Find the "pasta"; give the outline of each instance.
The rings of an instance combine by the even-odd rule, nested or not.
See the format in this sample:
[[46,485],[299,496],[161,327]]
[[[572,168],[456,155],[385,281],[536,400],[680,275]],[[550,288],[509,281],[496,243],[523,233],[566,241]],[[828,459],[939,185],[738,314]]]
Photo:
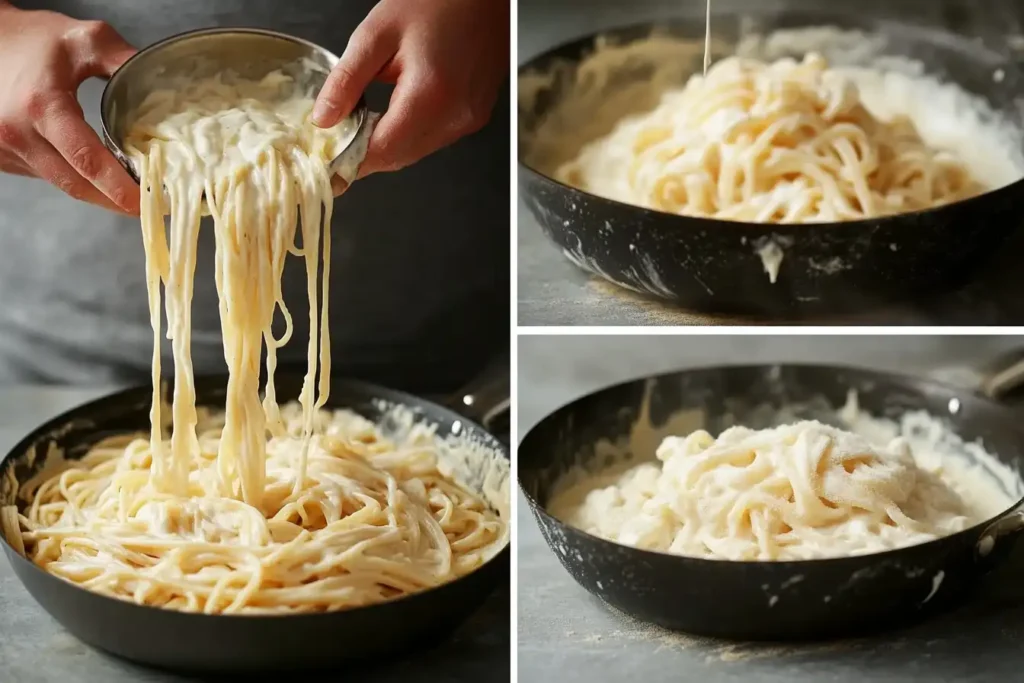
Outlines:
[[626,545],[690,556],[734,560],[792,560],[863,554],[911,545],[951,534],[986,518],[985,514],[943,481],[939,474],[920,466],[903,437],[881,447],[854,433],[810,420],[765,430],[732,427],[715,438],[702,429],[683,437],[667,436],[656,451],[658,463],[645,463],[597,480],[588,480],[560,491],[549,506],[553,515],[583,530]]
[[710,29],[711,25],[711,0],[707,0],[706,13],[705,40],[703,66],[703,73],[706,77],[710,65],[711,57],[711,33]]
[[[508,542],[508,526],[483,499],[459,484],[445,458],[453,446],[422,424],[389,435],[354,412],[324,409],[329,393],[328,289],[332,192],[329,166],[351,134],[348,121],[324,131],[306,122],[314,100],[281,71],[256,82],[228,74],[200,80],[181,78],[144,100],[126,142],[140,176],[143,191],[141,218],[153,339],[151,431],[147,439],[133,434],[105,439],[80,460],[70,460],[20,491],[30,502],[21,515],[12,506],[3,510],[5,533],[27,556],[49,572],[94,591],[140,604],[207,613],[265,613],[333,610],[374,603],[448,582],[478,567]],[[197,410],[190,351],[190,312],[200,219],[205,206],[213,218],[216,246],[216,280],[229,381],[224,413]],[[310,309],[307,371],[298,403],[278,406],[274,384],[277,351],[292,336],[292,319],[282,298],[281,273],[288,253],[304,258]],[[160,391],[161,283],[174,361],[173,430],[167,439]],[[260,401],[260,361],[265,348],[267,385]],[[278,310],[285,325],[280,335],[273,330]]]
[[[303,123],[313,104],[310,95],[293,97],[294,83],[279,71],[257,82],[228,75],[199,80],[183,79],[149,95],[140,108],[126,143],[143,185],[142,223],[154,340],[152,437],[154,484],[166,493],[184,492],[187,453],[196,451],[194,394],[188,348],[191,324],[189,315],[202,199],[213,216],[217,242],[216,273],[225,356],[229,372],[225,426],[218,453],[221,485],[238,482],[243,501],[258,507],[262,493],[265,432],[281,433],[273,381],[277,348],[290,340],[292,321],[281,295],[281,275],[288,252],[303,257],[307,268],[307,292],[310,303],[308,368],[299,401],[304,407],[304,449],[308,444],[313,410],[322,406],[328,397],[330,368],[328,327],[317,320],[317,289],[321,223],[329,226],[333,201],[327,163],[338,154],[347,136],[342,123],[331,132]],[[165,284],[168,333],[173,345],[175,388],[172,409],[174,429],[168,454],[162,453],[159,391],[160,363],[160,280]],[[330,231],[323,230],[323,315],[326,322]],[[259,401],[259,364],[265,341],[268,379],[264,406]],[[276,309],[281,308],[286,330],[278,339],[271,327]],[[321,370],[318,399],[314,399],[317,360],[318,328]],[[164,239],[164,214],[171,214],[169,242]],[[302,225],[302,248],[294,246],[299,217]],[[301,457],[296,486],[301,486],[305,457]],[[166,189],[168,206],[159,188]]]
[[654,111],[622,120],[609,134],[585,145],[575,158],[557,169],[555,176],[564,183],[616,200],[676,214],[760,223],[812,223],[849,221],[926,209],[977,195],[984,189],[953,154],[927,148],[908,119],[878,120],[863,106],[853,81],[829,66],[821,56],[810,53],[801,63],[788,58],[769,63],[733,57],[715,63],[704,76],[694,75],[683,89],[667,91]]
[[263,613],[331,610],[370,604],[444,583],[472,571],[488,559],[508,531],[482,500],[443,475],[438,467],[438,438],[428,427],[413,428],[399,443],[384,437],[376,426],[350,411],[319,411],[314,419],[316,436],[309,447],[305,484],[295,493],[301,440],[307,426],[301,407],[291,403],[281,408],[285,430],[266,444],[266,481],[259,509],[234,498],[209,493],[217,488],[217,452],[223,441],[224,415],[203,416],[198,425],[199,450],[188,460],[189,496],[163,494],[150,485],[152,454],[146,439],[130,436],[107,439],[59,474],[41,483],[25,516],[22,537],[34,560],[49,572],[94,591],[148,605],[210,613]]

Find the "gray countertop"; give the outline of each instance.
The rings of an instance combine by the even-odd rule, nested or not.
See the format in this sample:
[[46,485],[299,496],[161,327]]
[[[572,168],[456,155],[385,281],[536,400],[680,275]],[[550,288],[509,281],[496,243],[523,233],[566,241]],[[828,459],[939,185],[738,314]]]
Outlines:
[[[1017,578],[1024,567],[1024,547],[1003,569],[987,578],[976,597],[961,608],[920,625],[873,638],[808,645],[762,645],[695,638],[640,623],[600,602],[572,580],[544,541],[521,493],[518,498],[518,668],[520,680],[561,683],[626,680],[647,681],[674,680],[725,683],[913,682],[977,682],[1021,680],[1024,664],[1024,584]],[[519,437],[546,414],[574,398],[611,383],[680,367],[721,363],[783,361],[830,362],[933,375],[948,382],[971,387],[979,376],[973,368],[1024,345],[1024,339],[1008,337],[958,337],[786,336],[730,337],[706,336],[519,337]]]
[[[675,306],[619,288],[574,267],[548,239],[521,201],[518,213],[518,324],[530,326],[565,325],[569,326],[690,325],[750,324],[755,321],[716,317],[683,310]],[[842,319],[808,320],[808,324],[889,325],[1014,325],[1024,321],[1024,276],[1016,255],[1024,248],[1024,234],[1007,247],[983,277],[963,290],[912,306],[889,308]],[[548,49],[569,40],[615,26],[643,23],[678,14],[681,2],[704,6],[703,0],[567,0],[519,0],[518,43],[520,64]],[[862,5],[885,3],[888,11],[899,12],[914,20],[948,26],[954,20],[959,30],[968,33],[996,28],[1003,32],[1020,32],[1020,9],[1011,1],[993,1],[985,4],[985,12],[969,11],[980,6],[967,0],[861,0]],[[756,0],[758,7],[786,7],[830,4],[821,0]],[[717,8],[740,7],[754,0],[714,0]]]
[[[110,656],[88,647],[70,635],[33,600],[13,573],[7,559],[0,559],[0,680],[4,683],[168,683],[198,679],[149,669]],[[347,667],[336,675],[317,673],[317,681],[351,680],[353,675],[372,681],[424,681],[473,682],[508,681],[510,674],[510,597],[508,587],[503,587],[494,594],[480,611],[465,624],[445,643],[427,652],[404,659],[371,666]],[[0,387],[0,455],[4,453],[32,429],[64,410],[106,393],[109,389],[20,388]],[[286,676],[277,680],[291,680]]]

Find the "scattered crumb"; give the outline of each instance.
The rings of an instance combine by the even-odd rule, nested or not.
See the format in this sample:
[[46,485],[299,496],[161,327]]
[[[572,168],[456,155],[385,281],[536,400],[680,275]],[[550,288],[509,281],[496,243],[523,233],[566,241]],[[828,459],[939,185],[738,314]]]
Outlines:
[[[688,310],[670,302],[637,293],[616,285],[596,276],[592,276],[588,281],[588,288],[601,297],[613,297],[623,303],[632,304],[635,308],[637,320],[630,323],[639,325],[724,326],[763,325],[767,320],[753,317],[715,315]],[[784,325],[814,324],[835,325],[848,325],[857,324],[868,316],[873,319],[883,316],[885,320],[897,319],[897,309],[880,309],[869,314],[861,315],[847,315],[817,316],[803,321],[772,318],[770,323]]]
[[1021,629],[1017,628],[1008,627],[1001,630],[1001,635],[1009,640],[1019,641],[1024,640],[1024,633]]
[[64,631],[61,631],[53,635],[50,642],[50,646],[53,651],[60,654],[83,655],[88,652],[85,644]]
[[785,643],[732,641],[677,632],[633,618],[610,605],[605,606],[617,616],[620,627],[608,632],[579,633],[575,630],[567,630],[565,635],[573,637],[578,643],[592,645],[600,643],[610,647],[617,641],[647,642],[655,646],[654,653],[676,650],[698,650],[703,652],[706,663],[732,663],[766,659],[779,659],[814,656],[839,652],[851,652],[883,649],[894,650],[904,649],[908,643],[902,638],[881,642],[876,638],[852,639],[805,643]]
[[736,325],[752,324],[752,320],[711,315],[687,310],[676,305],[628,290],[595,276],[588,281],[589,287],[603,296],[612,296],[623,302],[633,304],[645,319],[641,324],[656,325]]

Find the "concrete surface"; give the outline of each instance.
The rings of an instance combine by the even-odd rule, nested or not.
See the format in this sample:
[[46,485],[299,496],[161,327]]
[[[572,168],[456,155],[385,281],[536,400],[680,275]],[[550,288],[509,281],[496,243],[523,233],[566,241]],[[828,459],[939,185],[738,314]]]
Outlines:
[[[0,683],[173,683],[184,681],[221,679],[188,677],[142,667],[95,650],[72,637],[32,599],[13,573],[5,557],[0,562]],[[421,655],[372,666],[347,666],[337,673],[323,672],[310,676],[311,681],[370,680],[381,683],[389,681],[408,683],[420,681],[460,683],[468,681],[475,683],[510,680],[510,595],[506,586],[496,592],[484,607],[446,643]],[[0,391],[0,454],[4,454],[21,438],[44,421],[75,405],[107,393],[109,389],[20,388],[2,387]],[[289,676],[278,675],[272,678],[279,681],[292,680]],[[264,680],[260,677],[247,676],[238,680]]]
[[[868,639],[812,645],[760,645],[700,639],[642,624],[604,605],[573,581],[544,541],[521,493],[518,497],[518,669],[520,681],[564,683],[606,681],[699,681],[703,683],[874,683],[1019,681],[1024,669],[1024,588],[1018,577],[1024,568],[1024,548],[1020,548],[1005,568],[987,578],[976,597],[960,609],[915,627]],[[722,363],[783,361],[832,362],[931,375],[967,387],[978,380],[972,366],[983,365],[1005,352],[1024,347],[1024,338],[1001,337],[703,336],[519,337],[518,423],[520,436],[546,414],[576,397],[615,382],[681,367]]]
[[[520,325],[620,326],[637,325],[726,325],[752,322],[698,314],[624,290],[582,271],[567,260],[543,235],[540,227],[520,201],[518,215],[518,319]],[[1017,256],[1024,247],[1024,233],[1014,246],[1008,246],[982,279],[962,291],[912,306],[880,310],[849,318],[810,320],[808,324],[893,325],[1012,325],[1024,322],[1024,299],[1016,294],[1024,289],[1024,270],[1019,269]],[[679,14],[681,4],[705,6],[703,0],[519,0],[518,41],[520,65],[557,44],[615,26],[643,23]],[[1021,34],[1022,7],[1011,0],[994,0],[985,3],[983,12],[968,0],[860,0],[867,10],[883,3],[887,10],[915,20],[953,27],[970,36],[994,30]],[[820,6],[830,4],[823,0],[756,0],[758,7]],[[739,7],[754,0],[713,0],[716,8]]]

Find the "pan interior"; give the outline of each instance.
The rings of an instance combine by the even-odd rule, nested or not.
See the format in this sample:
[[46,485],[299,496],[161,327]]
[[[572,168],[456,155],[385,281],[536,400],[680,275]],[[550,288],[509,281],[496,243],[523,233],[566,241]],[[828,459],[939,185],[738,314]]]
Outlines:
[[[439,458],[456,481],[484,499],[506,523],[510,518],[510,464],[504,449],[498,441],[471,423],[440,407],[404,394],[356,382],[334,381],[327,408],[352,410],[378,425],[386,436],[397,437],[420,424],[437,430]],[[24,486],[47,468],[59,467],[60,460],[81,459],[98,441],[114,435],[135,434],[148,438],[151,389],[144,387],[124,391],[76,408],[44,425],[9,453],[0,465],[0,506],[16,504],[22,511],[27,504]],[[225,378],[197,378],[197,406],[222,411],[225,401]],[[282,404],[297,397],[301,388],[302,377],[282,374],[275,380]],[[171,388],[167,385],[164,392],[165,400],[169,399]]]
[[[908,76],[922,88],[904,103],[924,137],[954,143],[951,130],[970,128],[970,133],[955,138],[957,150],[980,181],[994,189],[1024,177],[1024,97],[1019,96],[1023,79],[1001,52],[947,32],[875,18],[795,12],[765,14],[729,14],[712,17],[713,59],[734,55],[770,60],[819,52],[835,67],[860,67]],[[519,77],[520,158],[528,166],[550,177],[560,165],[574,158],[583,145],[609,133],[622,118],[652,110],[666,89],[681,86],[703,66],[704,17],[692,17],[659,25],[619,29],[555,49],[525,66]],[[936,117],[936,107],[947,111]]]
[[[654,451],[665,436],[686,434],[702,428],[714,435],[735,424],[759,430],[807,418],[843,427],[839,413],[853,390],[862,411],[884,421],[897,422],[907,414],[922,411],[935,418],[929,422],[942,428],[941,455],[962,459],[963,465],[978,467],[1012,502],[1024,499],[1024,482],[1019,474],[1024,466],[1024,438],[1009,410],[971,394],[924,381],[854,369],[793,365],[789,366],[742,366],[691,370],[623,384],[595,393],[559,410],[536,427],[525,439],[519,453],[523,487],[544,508],[554,494],[585,476],[627,468],[654,458]],[[979,452],[979,445],[999,462]]]

